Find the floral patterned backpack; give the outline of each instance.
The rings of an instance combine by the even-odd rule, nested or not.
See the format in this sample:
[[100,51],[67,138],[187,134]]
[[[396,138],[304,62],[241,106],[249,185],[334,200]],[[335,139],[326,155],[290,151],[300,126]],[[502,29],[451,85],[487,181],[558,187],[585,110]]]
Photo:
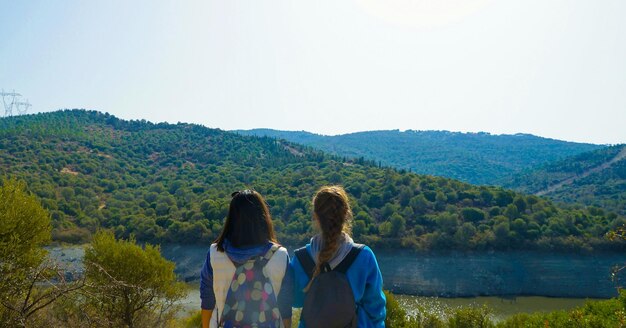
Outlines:
[[223,311],[219,323],[219,327],[232,328],[240,327],[245,328],[283,328],[282,320],[277,303],[277,297],[274,292],[272,284],[269,278],[263,271],[263,269],[280,246],[275,243],[265,255],[253,258],[244,263],[234,263],[236,267],[226,299]]

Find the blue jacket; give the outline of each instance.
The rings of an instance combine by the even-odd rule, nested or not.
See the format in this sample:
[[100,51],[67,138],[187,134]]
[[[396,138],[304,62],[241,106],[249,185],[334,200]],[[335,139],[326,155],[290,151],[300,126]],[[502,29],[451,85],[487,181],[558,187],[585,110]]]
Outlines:
[[[382,289],[383,283],[381,274],[374,254],[370,248],[365,246],[361,251],[346,273],[347,278],[354,294],[357,307],[358,327],[386,327],[384,322],[386,315],[386,299]],[[291,260],[295,280],[294,289],[294,307],[302,307],[305,295],[303,289],[308,285],[309,279],[298,259],[295,255]],[[311,254],[310,244],[306,244],[306,250]],[[301,320],[300,327],[305,327]]]

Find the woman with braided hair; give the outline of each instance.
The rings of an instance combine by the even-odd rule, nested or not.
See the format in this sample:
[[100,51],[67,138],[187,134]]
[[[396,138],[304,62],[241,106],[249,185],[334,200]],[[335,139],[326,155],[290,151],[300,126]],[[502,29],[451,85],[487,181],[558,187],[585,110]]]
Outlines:
[[382,277],[374,254],[369,247],[354,243],[350,235],[352,216],[347,193],[341,186],[326,186],[319,189],[313,199],[313,221],[319,233],[312,238],[309,244],[297,250],[291,261],[295,279],[294,296],[294,307],[303,307],[300,323],[300,327],[384,327],[386,300],[382,290]]

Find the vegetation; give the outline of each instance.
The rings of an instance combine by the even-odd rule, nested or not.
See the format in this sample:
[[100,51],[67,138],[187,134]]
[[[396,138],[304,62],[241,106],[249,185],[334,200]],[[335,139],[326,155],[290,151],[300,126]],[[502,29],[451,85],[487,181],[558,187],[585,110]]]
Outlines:
[[16,292],[15,288],[21,289],[19,282],[24,279],[30,268],[39,266],[44,260],[46,253],[42,247],[50,241],[50,217],[33,195],[26,192],[24,183],[13,180],[4,180],[0,185],[0,274],[3,278],[0,282],[0,297],[4,299]]
[[362,157],[371,160],[380,161],[381,165],[410,170],[417,173],[452,178],[474,184],[496,184],[503,178],[520,171],[584,152],[602,148],[598,145],[575,143],[543,138],[527,134],[505,135],[492,135],[488,133],[460,133],[444,131],[410,131],[401,132],[397,130],[362,132],[333,136],[325,136],[304,132],[263,129],[236,132],[244,135],[268,136],[310,146],[340,156],[356,158]]
[[[182,297],[184,288],[177,282],[173,272],[174,264],[163,259],[158,247],[137,245],[134,239],[117,240],[112,232],[100,231],[96,233],[87,249],[84,260],[85,268],[84,279],[68,284],[64,279],[65,273],[46,263],[46,253],[43,247],[50,239],[50,217],[33,194],[27,193],[25,184],[14,180],[4,180],[0,187],[0,267],[3,278],[0,282],[0,325],[23,327],[44,325],[71,327],[98,326],[123,327],[154,327],[193,326],[197,321],[197,314],[182,322],[174,320],[175,301]],[[492,322],[488,308],[467,308],[455,309],[443,315],[430,313],[424,309],[408,314],[389,293],[387,327],[617,327],[626,325],[626,292],[621,291],[619,298],[604,301],[588,302],[583,307],[570,311],[559,311],[548,313],[518,314],[502,322]],[[499,216],[506,218],[521,217],[521,213],[534,213],[528,209],[542,201],[555,211],[554,215],[572,215],[573,211],[560,209],[542,199],[513,193],[509,191],[479,187],[483,198],[492,191],[510,193],[510,202]],[[381,223],[383,233],[394,237],[382,241],[405,241],[407,236],[403,233],[411,224],[395,211],[390,211],[390,219]],[[465,221],[461,228],[470,230],[471,222],[485,222],[493,213],[482,210],[475,202],[457,209],[457,215]],[[400,179],[427,181],[433,178],[380,169],[369,165],[343,164],[345,168],[369,170]],[[437,193],[434,199],[443,205],[438,224],[443,233],[449,233],[454,221],[454,214],[447,209],[453,206]],[[356,228],[363,238],[370,238],[368,227],[357,220]],[[475,187],[444,179],[434,179],[443,182],[439,186]],[[494,235],[501,236],[505,219],[499,219],[493,230]],[[623,239],[624,230],[617,229],[611,236],[615,239]],[[335,173],[350,175],[342,170],[342,166],[336,166]],[[321,161],[332,164],[335,159],[323,157]],[[528,199],[535,199],[536,203],[523,203]],[[406,206],[413,206],[410,196]],[[359,206],[360,197],[355,203],[355,209]],[[524,232],[520,226],[513,231]],[[377,211],[387,211],[385,205]],[[521,223],[513,219],[514,227]]]
[[621,249],[626,243],[604,240],[603,235],[626,220],[616,214],[594,208],[564,209],[545,199],[495,187],[475,186],[449,179],[421,175],[380,167],[364,160],[346,160],[297,145],[269,138],[250,137],[189,124],[155,124],[144,121],[124,121],[107,114],[78,110],[73,110],[0,119],[0,173],[28,181],[30,190],[40,198],[45,208],[51,213],[54,240],[69,242],[86,242],[97,229],[111,229],[117,238],[127,239],[132,236],[141,242],[162,243],[210,243],[219,231],[233,190],[252,187],[263,194],[270,205],[279,239],[287,245],[302,244],[313,233],[310,223],[310,199],[319,186],[332,183],[344,185],[352,197],[355,220],[353,230],[357,240],[379,247],[410,248],[418,250],[437,249],[530,249],[560,250]]
[[85,270],[83,275],[76,275],[64,268],[58,266],[47,258],[44,247],[51,239],[50,216],[33,194],[27,193],[25,184],[15,180],[3,180],[0,186],[0,278],[0,327],[37,327],[45,325],[71,327],[100,326],[119,327],[161,327],[170,322],[176,310],[173,303],[183,296],[183,290],[174,273],[174,264],[162,258],[158,247],[147,245],[143,247],[136,245],[134,240],[123,241],[115,239],[112,233],[102,232],[97,233],[88,247],[84,259]]
[[99,322],[106,322],[115,327],[150,327],[161,326],[172,318],[176,312],[175,302],[184,296],[184,289],[182,284],[177,282],[174,272],[174,263],[167,261],[161,256],[159,247],[148,245],[142,247],[136,244],[134,240],[116,240],[113,234],[108,232],[97,232],[85,253],[84,263],[87,283],[86,292],[86,303]]
[[197,328],[201,327],[202,322],[201,319],[201,310],[197,311],[185,318],[180,319],[178,320],[178,324],[177,326],[181,328]]
[[[505,181],[504,185],[526,193],[534,193],[549,191],[545,194],[552,199],[563,202],[574,202],[614,211],[626,216],[626,157],[609,165],[609,164],[617,155],[626,151],[626,145],[617,145],[581,154],[567,159],[546,165],[538,169],[527,171]],[[597,167],[603,167],[603,165],[608,167],[583,177],[586,172]],[[549,188],[569,179],[573,179],[573,181],[553,190]]]
[[36,314],[50,302],[64,294],[65,288],[54,290],[45,287],[36,289],[35,285],[54,277],[54,273],[45,261],[46,251],[42,248],[50,239],[50,219],[48,213],[43,209],[34,196],[26,192],[24,184],[14,180],[3,180],[0,186],[0,326],[10,326],[23,327],[37,321]]
[[463,327],[472,328],[478,327],[483,328],[491,327],[506,328],[527,328],[562,327],[583,328],[622,327],[626,326],[626,292],[622,290],[618,298],[602,301],[587,301],[584,306],[568,311],[558,311],[543,313],[522,313],[514,315],[501,322],[496,322],[491,318],[489,309],[485,307],[466,307],[449,309],[442,313],[434,314],[425,309],[417,309],[416,313],[409,314],[402,309],[391,293],[386,293],[388,302],[387,306],[388,316],[386,322],[386,327],[420,327],[437,328],[442,327],[459,328]]

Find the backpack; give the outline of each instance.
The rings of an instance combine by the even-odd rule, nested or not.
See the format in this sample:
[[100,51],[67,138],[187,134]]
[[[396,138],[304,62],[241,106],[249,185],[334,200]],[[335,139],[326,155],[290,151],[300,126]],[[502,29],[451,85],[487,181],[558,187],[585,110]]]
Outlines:
[[[301,318],[307,328],[316,328],[320,327],[331,328],[357,327],[357,308],[353,292],[346,275],[347,270],[352,264],[364,246],[360,244],[355,244],[351,250],[337,267],[332,270],[327,262],[323,264],[320,274],[314,279],[305,295]],[[295,254],[307,275],[311,279],[315,266],[315,262],[305,247],[295,250]]]
[[242,264],[234,263],[236,267],[227,295],[221,317],[219,321],[219,327],[231,328],[240,327],[279,328],[283,326],[281,317],[277,302],[277,298],[274,292],[272,284],[269,278],[263,271],[263,269],[280,246],[274,244],[266,254],[249,260]]

